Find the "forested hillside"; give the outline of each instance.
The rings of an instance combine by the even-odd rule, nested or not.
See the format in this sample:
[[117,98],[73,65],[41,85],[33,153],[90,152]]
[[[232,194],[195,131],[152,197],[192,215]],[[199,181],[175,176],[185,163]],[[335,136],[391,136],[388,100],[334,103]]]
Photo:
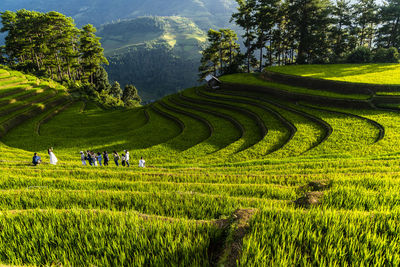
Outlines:
[[110,64],[106,68],[111,79],[119,82],[123,85],[130,83],[136,84],[144,101],[159,98],[165,95],[197,84],[197,70],[201,56],[200,52],[204,47],[206,39],[205,33],[191,20],[180,17],[143,17],[105,25],[99,30],[98,35],[102,37],[101,41]]

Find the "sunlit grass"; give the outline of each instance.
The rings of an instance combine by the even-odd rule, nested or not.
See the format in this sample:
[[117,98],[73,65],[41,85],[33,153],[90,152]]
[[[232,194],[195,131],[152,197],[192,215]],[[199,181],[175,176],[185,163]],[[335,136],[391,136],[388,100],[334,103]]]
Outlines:
[[259,86],[263,86],[285,91],[289,92],[305,94],[319,96],[336,98],[355,99],[367,99],[371,96],[367,95],[355,94],[341,94],[327,91],[319,90],[314,90],[306,88],[300,87],[291,86],[275,82],[265,80],[261,78],[260,74],[255,74],[242,73],[238,74],[233,74],[220,77],[221,82],[228,82],[232,83],[245,84]]
[[278,66],[265,69],[270,71],[279,72],[292,75],[297,75],[306,77],[326,79],[349,82],[379,84],[387,84],[400,85],[400,64],[392,64],[388,63],[386,64],[380,63],[382,64],[350,64],[304,65]]
[[[0,263],[10,265],[57,265],[210,266],[216,246],[223,248],[237,228],[232,214],[239,209],[257,209],[256,215],[250,219],[248,233],[238,243],[243,249],[239,254],[238,266],[349,265],[400,265],[399,217],[400,204],[400,112],[384,110],[336,107],[313,104],[281,101],[260,93],[217,90],[213,91],[201,87],[189,89],[148,106],[126,110],[104,110],[92,102],[75,101],[62,111],[60,105],[47,109],[13,129],[0,139]],[[39,95],[54,90],[64,94],[64,88],[50,81],[41,81],[25,76],[27,81],[21,85],[33,87],[27,91],[14,91],[12,83],[0,90],[1,111],[10,110],[21,105],[22,109],[3,116],[0,122],[32,107],[46,107],[46,99],[34,104],[35,96],[19,99],[35,89]],[[82,166],[79,151],[88,149],[95,152],[116,150],[121,154],[126,149],[130,150],[130,168],[116,167],[110,153],[110,167]],[[321,190],[320,204],[307,209],[296,206],[295,200],[304,195],[308,184],[313,181],[327,181],[332,187]],[[234,83],[272,86],[256,75],[239,74],[221,78]],[[337,97],[341,95],[278,84],[276,88],[298,93]],[[59,160],[56,166],[50,165],[47,150],[51,146]],[[42,157],[43,164],[33,167],[31,162],[34,151]],[[22,73],[2,72],[0,67],[0,73],[23,79]],[[146,161],[146,168],[138,168],[138,161],[142,155]],[[378,124],[384,127],[384,138],[376,141],[381,130]],[[333,132],[324,140],[327,124]],[[289,140],[288,124],[292,125],[293,137]],[[262,124],[268,129],[264,136],[261,132]],[[357,99],[364,96],[346,96]]]

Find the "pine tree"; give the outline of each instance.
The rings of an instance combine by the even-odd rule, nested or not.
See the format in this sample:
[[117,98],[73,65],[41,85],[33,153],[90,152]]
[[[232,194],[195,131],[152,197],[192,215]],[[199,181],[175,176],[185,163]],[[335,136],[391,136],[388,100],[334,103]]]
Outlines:
[[355,4],[353,6],[354,28],[353,35],[357,36],[358,42],[358,46],[367,46],[371,49],[373,45],[373,41],[375,33],[375,28],[378,23],[377,14],[378,10],[377,6],[373,0],[360,0]]
[[356,45],[351,37],[350,33],[352,25],[352,8],[349,0],[337,0],[332,10],[333,24],[334,24],[331,31],[331,43],[334,57],[331,61],[336,62],[347,54],[354,49]]
[[379,34],[378,41],[378,46],[386,48],[393,47],[400,49],[400,0],[387,0],[381,8],[379,12],[381,20],[380,25],[383,25],[378,29]]
[[230,29],[220,29],[221,36],[221,41],[222,59],[223,63],[224,61],[224,65],[222,68],[222,73],[226,74],[227,73],[231,73],[238,72],[240,68],[241,63],[240,46],[237,42],[238,38],[236,32]]
[[297,63],[300,64],[325,61],[329,51],[329,47],[328,38],[330,21],[329,17],[330,11],[330,4],[329,0],[289,0],[289,18],[292,22],[296,30],[294,34],[298,42]]
[[100,38],[95,36],[96,29],[90,24],[83,26],[81,33],[79,43],[80,41],[80,45],[79,49],[81,54],[80,59],[81,57],[82,71],[85,79],[89,80],[90,83],[93,83],[94,72],[98,69],[101,64],[108,64],[107,60],[103,54],[104,49],[101,47]]
[[208,45],[202,52],[201,64],[199,68],[199,72],[200,80],[204,79],[208,75],[212,73],[216,77],[218,72],[222,65],[222,56],[221,58],[222,51],[221,46],[222,36],[221,32],[211,29],[210,29],[207,34]]
[[122,101],[124,102],[126,107],[131,107],[138,106],[140,103],[141,102],[141,98],[139,97],[138,92],[135,86],[131,85],[126,85],[124,89],[122,97]]
[[93,81],[94,89],[99,93],[103,91],[109,93],[110,89],[111,89],[111,85],[109,84],[108,75],[105,69],[101,66],[100,66],[94,74],[93,77]]
[[254,43],[256,36],[256,19],[255,15],[256,9],[256,0],[236,0],[239,6],[237,7],[238,12],[232,15],[231,21],[235,21],[235,23],[241,27],[245,32],[242,36],[244,39],[244,44],[246,48],[246,52],[245,54],[246,58],[247,72],[249,73],[252,65],[254,65],[255,58],[253,54],[256,47]]
[[200,80],[204,79],[207,75],[212,74],[217,77],[217,74],[221,75],[228,72],[231,73],[238,70],[239,66],[238,57],[240,53],[240,46],[236,43],[237,39],[237,34],[233,30],[227,29],[221,29],[218,31],[211,29],[208,32],[208,46],[202,52],[201,64],[199,68],[199,74]]
[[116,80],[112,85],[109,92],[110,95],[116,98],[121,99],[121,98],[123,94],[123,92],[121,88],[119,83]]
[[256,36],[257,38],[255,46],[259,51],[260,55],[259,56],[259,70],[261,73],[263,66],[263,60],[264,56],[263,54],[263,50],[266,46],[267,42],[271,42],[273,35],[273,30],[276,26],[276,22],[278,19],[278,14],[280,6],[280,0],[259,0],[255,8],[255,12]]

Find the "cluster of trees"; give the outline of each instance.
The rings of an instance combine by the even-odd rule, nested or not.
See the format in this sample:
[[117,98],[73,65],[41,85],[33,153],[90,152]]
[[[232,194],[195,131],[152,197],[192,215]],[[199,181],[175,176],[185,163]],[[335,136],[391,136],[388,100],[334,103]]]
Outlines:
[[[235,0],[238,4],[237,12],[232,15],[232,20],[243,29],[243,41],[245,48],[243,58],[243,68],[247,71],[256,68],[260,70],[266,65],[305,64],[320,63],[359,62],[371,61],[382,62],[399,62],[397,51],[400,47],[400,0],[388,0],[379,5],[373,0],[357,0],[357,2],[348,0],[337,0],[333,2],[326,0]],[[225,73],[219,61],[211,56],[220,41],[209,33],[209,46],[203,53],[203,65],[215,66],[219,73]],[[206,66],[202,66],[201,72]]]
[[238,38],[236,33],[232,30],[228,29],[221,29],[218,31],[210,29],[207,34],[207,38],[209,45],[202,52],[201,64],[199,68],[200,74],[200,79],[202,79],[212,72],[215,76],[218,73],[231,73],[238,72],[242,61],[242,56],[240,52],[240,46],[237,42]]
[[[2,26],[0,32],[6,33],[5,46],[1,47],[1,62],[19,70],[31,73],[43,77],[48,77],[60,82],[67,83],[70,87],[74,87],[84,94],[89,95],[105,103],[110,107],[115,106],[128,106],[140,104],[140,99],[134,86],[127,86],[129,92],[123,93],[117,82],[110,86],[107,74],[102,65],[109,63],[104,55],[99,38],[95,36],[96,28],[89,24],[84,26],[79,30],[72,19],[57,12],[43,13],[25,10],[20,10],[16,12],[7,11],[0,13]],[[122,92],[114,93],[112,89],[117,87]]]

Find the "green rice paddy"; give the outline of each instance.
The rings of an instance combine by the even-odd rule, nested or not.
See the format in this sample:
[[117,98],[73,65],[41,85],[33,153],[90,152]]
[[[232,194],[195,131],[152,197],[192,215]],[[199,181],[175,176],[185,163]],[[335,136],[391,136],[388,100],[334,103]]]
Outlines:
[[[139,108],[127,110],[103,110],[94,103],[72,100],[62,86],[12,71],[0,68],[0,122],[1,128],[0,163],[0,262],[5,265],[144,266],[397,266],[400,261],[400,193],[400,113],[394,97],[390,103],[380,106],[373,105],[374,98],[366,98],[362,95],[342,95],[328,91],[287,86],[275,81],[266,81],[253,74],[241,74],[222,77],[221,81],[230,83],[231,89],[210,90],[204,86],[188,89]],[[129,150],[131,167],[116,167],[112,159],[107,167],[82,166],[79,151],[84,150],[103,151],[123,153],[124,148]],[[310,95],[310,101],[275,96],[246,85],[264,86],[295,94]],[[348,100],[371,102],[371,107],[359,107],[341,103]],[[51,146],[60,162],[50,166],[47,150]],[[35,167],[30,162],[35,151],[43,158],[43,164]],[[278,71],[299,75],[300,67],[289,66]],[[146,168],[138,168],[139,157],[146,159]],[[311,73],[311,66],[302,72]]]

